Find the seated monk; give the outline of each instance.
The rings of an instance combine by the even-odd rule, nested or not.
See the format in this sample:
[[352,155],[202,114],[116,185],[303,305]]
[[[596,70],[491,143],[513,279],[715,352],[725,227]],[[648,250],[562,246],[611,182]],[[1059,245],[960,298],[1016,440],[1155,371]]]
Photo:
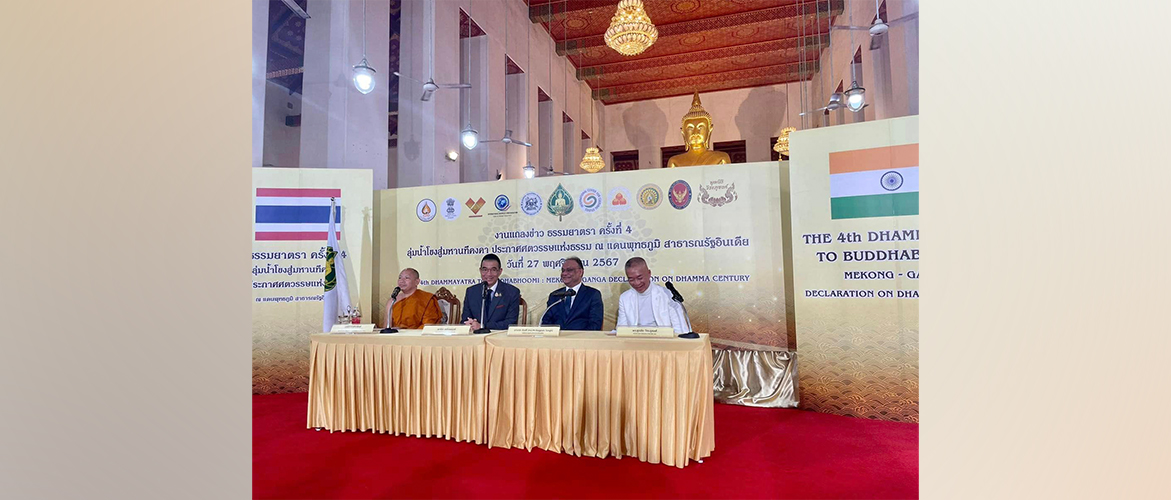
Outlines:
[[439,322],[442,316],[435,295],[418,289],[420,278],[418,271],[412,268],[406,268],[399,274],[397,284],[400,289],[398,296],[387,301],[387,317],[392,320],[390,324],[385,326],[403,329],[420,329],[427,324],[435,324]]

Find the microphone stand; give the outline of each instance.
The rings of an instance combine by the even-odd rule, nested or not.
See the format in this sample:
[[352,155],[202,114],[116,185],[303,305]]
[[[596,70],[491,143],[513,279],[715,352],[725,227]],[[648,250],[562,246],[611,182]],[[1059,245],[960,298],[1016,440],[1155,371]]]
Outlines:
[[561,299],[546,307],[545,311],[543,311],[539,321],[539,326],[544,326],[543,323],[544,315],[551,309],[559,304],[563,302],[570,297],[574,295],[571,294],[562,295]]
[[476,334],[483,334],[490,333],[491,329],[486,327],[485,320],[485,312],[486,302],[491,292],[487,282],[482,282],[483,290],[481,304],[481,314],[479,319],[481,324],[481,328],[473,331]]
[[683,310],[685,315],[685,320],[687,323],[687,327],[688,333],[678,335],[679,338],[686,338],[690,339],[699,338],[699,334],[693,331],[688,311],[687,310],[683,303],[683,299],[680,293],[672,287],[670,282],[666,282],[672,293],[672,300],[678,303]]
[[388,327],[381,330],[380,329],[380,333],[388,334],[391,333],[398,333],[397,329],[393,328],[393,307],[397,302],[397,296],[400,290],[397,286],[392,294],[391,299],[391,305],[389,309]]

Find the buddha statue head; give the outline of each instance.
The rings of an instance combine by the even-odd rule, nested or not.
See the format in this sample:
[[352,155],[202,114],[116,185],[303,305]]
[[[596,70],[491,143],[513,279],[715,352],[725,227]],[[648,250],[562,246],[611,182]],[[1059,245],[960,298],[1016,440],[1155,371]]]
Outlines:
[[713,165],[731,163],[731,157],[725,152],[711,150],[711,142],[713,127],[711,115],[703,108],[697,90],[693,95],[692,105],[688,113],[683,117],[681,131],[685,143],[686,151],[669,158],[667,166],[671,168],[682,166]]
[[682,119],[681,132],[688,152],[702,152],[710,149],[711,134],[713,126],[710,114],[703,108],[697,91],[695,91],[689,112]]

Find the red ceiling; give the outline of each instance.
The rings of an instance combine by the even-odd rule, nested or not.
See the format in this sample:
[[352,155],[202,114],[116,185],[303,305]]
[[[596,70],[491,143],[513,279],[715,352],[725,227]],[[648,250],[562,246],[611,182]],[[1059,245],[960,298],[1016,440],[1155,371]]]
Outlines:
[[845,0],[644,0],[646,11],[659,32],[658,40],[648,50],[634,57],[623,56],[605,45],[603,36],[616,10],[617,0],[526,0],[530,8],[530,19],[543,25],[557,43],[558,53],[567,57],[578,69],[578,76],[593,89],[594,97],[610,104],[713,91],[778,84],[808,79],[817,71],[818,47],[828,44],[828,30],[833,18],[843,11]]

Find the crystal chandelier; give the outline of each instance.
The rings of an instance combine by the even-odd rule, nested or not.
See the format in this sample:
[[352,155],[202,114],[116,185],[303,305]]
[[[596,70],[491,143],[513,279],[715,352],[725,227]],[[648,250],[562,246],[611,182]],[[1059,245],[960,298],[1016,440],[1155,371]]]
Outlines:
[[772,149],[782,155],[789,156],[789,135],[796,130],[794,127],[784,127],[781,131],[776,143]]
[[658,31],[645,11],[642,0],[621,0],[618,4],[617,10],[604,36],[604,40],[609,47],[626,56],[632,56],[640,54],[657,41]]
[[581,169],[591,173],[595,173],[601,170],[606,166],[600,154],[600,150],[596,147],[588,147],[579,165]]

